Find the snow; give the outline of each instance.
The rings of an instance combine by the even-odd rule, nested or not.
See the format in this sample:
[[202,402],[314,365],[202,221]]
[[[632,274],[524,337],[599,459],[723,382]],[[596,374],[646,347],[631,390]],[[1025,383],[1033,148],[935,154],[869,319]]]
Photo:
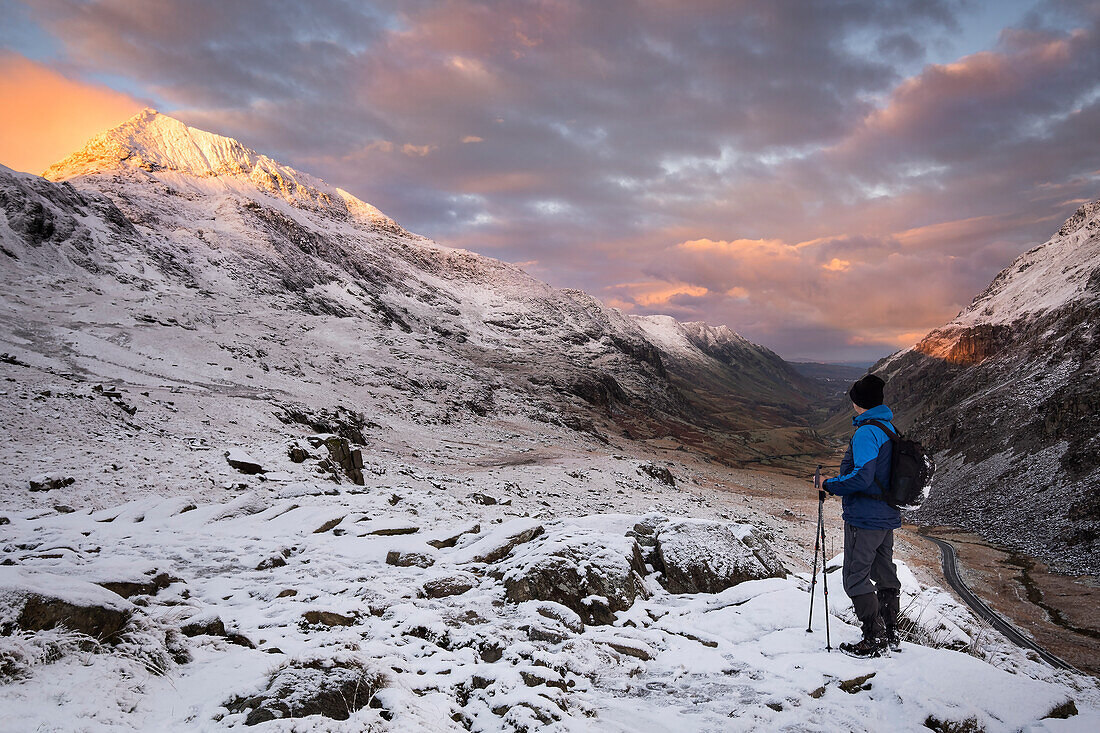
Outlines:
[[0,624],[14,621],[28,598],[32,596],[58,600],[77,607],[90,607],[97,606],[117,611],[128,611],[133,608],[131,604],[117,594],[86,580],[69,578],[50,573],[9,566],[0,566]]
[[[97,572],[91,549],[109,544],[120,568],[162,568],[182,579],[141,603],[141,612],[171,624],[196,615],[217,616],[260,647],[251,650],[208,635],[187,640],[193,660],[158,676],[139,674],[126,658],[105,652],[38,665],[30,678],[1,688],[0,727],[67,728],[89,724],[147,729],[215,728],[241,721],[244,713],[227,713],[222,704],[266,689],[271,672],[281,686],[291,676],[316,683],[324,674],[288,672],[311,660],[321,666],[351,659],[385,673],[390,683],[378,699],[394,716],[390,726],[371,707],[356,712],[343,722],[326,720],[325,730],[459,730],[450,717],[457,711],[483,730],[500,730],[512,719],[548,720],[560,730],[751,730],[783,727],[802,730],[920,729],[927,715],[957,721],[973,716],[988,730],[1086,730],[1100,719],[1100,694],[1092,683],[1010,653],[1010,671],[964,653],[904,643],[902,652],[887,658],[860,661],[825,651],[823,633],[805,634],[808,572],[739,584],[719,594],[672,595],[659,589],[618,614],[614,626],[583,626],[569,610],[547,602],[501,603],[502,586],[489,574],[463,595],[437,599],[418,598],[415,590],[424,580],[466,566],[470,548],[494,544],[534,525],[528,520],[511,518],[466,547],[439,551],[435,568],[394,568],[383,563],[385,551],[410,538],[285,532],[271,526],[288,514],[226,512],[223,504],[204,504],[183,514],[150,503],[141,522],[132,512],[112,511],[121,518],[105,524],[85,514],[36,518],[15,512],[4,536],[7,543],[72,544],[74,555],[38,560],[23,568],[0,567],[2,586],[36,587],[102,602],[111,594],[81,579]],[[924,604],[920,624],[969,643],[981,632],[978,623],[943,590],[922,586],[902,563],[903,608]],[[550,522],[544,544],[577,533],[612,548],[625,542],[621,529],[641,515],[561,517]],[[312,516],[386,512],[393,521],[405,515],[378,495],[303,496],[300,507]],[[847,600],[838,592],[830,595],[832,643],[859,638]],[[300,622],[308,610],[332,611],[353,619],[350,626],[307,626]],[[250,558],[279,552],[290,542],[295,547],[285,566],[253,571]],[[1041,718],[1068,698],[1082,711],[1068,727]],[[419,519],[430,533],[444,533],[454,515],[442,506]],[[524,628],[551,625],[563,636],[561,642],[528,640]],[[409,491],[406,500],[423,507],[445,497],[426,489]],[[839,682],[870,674],[869,689],[850,694],[837,688]],[[514,563],[528,562],[537,541],[517,547]],[[59,705],[37,706],[34,701],[68,688]],[[507,508],[477,507],[489,525]],[[497,645],[500,661],[485,661],[481,650]],[[98,694],[81,691],[95,676]],[[452,690],[462,687],[470,696],[456,698]]]

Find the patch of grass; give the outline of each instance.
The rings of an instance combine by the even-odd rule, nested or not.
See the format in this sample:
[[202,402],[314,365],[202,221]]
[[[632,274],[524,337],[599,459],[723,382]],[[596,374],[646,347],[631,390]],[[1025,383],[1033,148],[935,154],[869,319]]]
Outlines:
[[25,679],[33,673],[34,668],[54,662],[69,654],[81,651],[87,647],[90,637],[61,627],[43,631],[31,631],[17,630],[9,635],[0,636],[0,685]]
[[924,722],[924,726],[938,733],[985,733],[985,729],[981,726],[976,717],[970,717],[961,721],[942,721],[934,716],[929,715]]

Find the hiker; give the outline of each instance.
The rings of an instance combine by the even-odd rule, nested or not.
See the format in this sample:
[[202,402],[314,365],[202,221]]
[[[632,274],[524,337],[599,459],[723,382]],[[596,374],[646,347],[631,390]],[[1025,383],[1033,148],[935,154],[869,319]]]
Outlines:
[[901,648],[897,633],[900,585],[893,559],[893,530],[901,526],[900,511],[883,500],[883,487],[890,487],[892,444],[885,430],[870,421],[881,421],[897,434],[891,422],[894,413],[883,402],[884,380],[872,374],[867,374],[853,384],[849,392],[856,414],[853,420],[855,431],[840,467],[840,476],[824,480],[821,487],[825,492],[842,497],[844,529],[844,549],[842,575],[844,590],[851,599],[863,631],[863,638],[856,644],[842,643],[839,649],[853,657],[877,657],[888,647],[896,650]]

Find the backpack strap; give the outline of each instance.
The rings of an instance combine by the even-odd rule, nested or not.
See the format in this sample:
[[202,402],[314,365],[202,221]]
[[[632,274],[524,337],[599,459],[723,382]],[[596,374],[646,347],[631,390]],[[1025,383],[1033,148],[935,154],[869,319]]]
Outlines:
[[876,419],[871,419],[864,422],[863,424],[874,425],[882,430],[892,442],[899,440],[901,436],[897,431],[893,430],[883,422]]

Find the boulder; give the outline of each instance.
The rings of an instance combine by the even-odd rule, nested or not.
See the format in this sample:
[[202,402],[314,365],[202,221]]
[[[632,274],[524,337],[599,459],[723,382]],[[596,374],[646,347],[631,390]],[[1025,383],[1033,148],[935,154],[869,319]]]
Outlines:
[[98,580],[97,584],[125,598],[129,598],[136,595],[154,595],[174,582],[181,580],[164,572],[146,573],[142,578],[122,578],[107,580]]
[[55,473],[44,473],[31,478],[28,482],[30,491],[48,491],[66,487],[76,482],[73,477]]
[[491,572],[501,578],[505,586],[507,600],[518,603],[531,600],[552,601],[575,612],[585,624],[612,624],[616,612],[629,608],[638,597],[646,598],[650,594],[643,578],[646,570],[639,546],[631,538],[580,527],[565,527],[554,530],[538,541],[517,549],[513,556]]
[[507,556],[517,546],[530,541],[544,532],[544,527],[535,521],[527,519],[515,519],[502,524],[470,544],[456,551],[454,558],[455,563],[493,563]]
[[387,553],[385,563],[391,565],[401,567],[414,567],[424,568],[431,567],[435,562],[435,557],[427,553],[411,551],[392,550]]
[[201,612],[193,616],[180,626],[180,630],[185,636],[192,637],[202,635],[221,637],[227,637],[227,630],[223,621],[220,617],[214,614]]
[[428,544],[438,549],[442,549],[454,547],[462,536],[466,534],[478,534],[481,530],[481,525],[478,523],[471,523],[448,531],[435,538],[427,540]]
[[239,448],[232,448],[224,453],[227,461],[230,466],[243,473],[251,475],[262,473],[264,472],[262,465],[248,454]]
[[675,480],[671,472],[667,467],[652,463],[648,463],[639,466],[638,470],[643,473],[655,479],[668,486],[675,487]]
[[353,449],[347,438],[335,435],[324,438],[324,444],[329,453],[329,461],[341,467],[354,484],[361,485],[365,484],[364,476],[362,471],[364,464],[361,450],[357,448]]
[[24,569],[16,566],[0,566],[0,634],[5,634],[16,628],[28,631],[37,631],[63,627],[86,634],[101,641],[116,643],[121,632],[133,615],[135,608],[130,602],[110,590],[84,580]]
[[270,676],[264,691],[255,696],[235,698],[224,704],[233,713],[248,712],[244,722],[248,726],[283,718],[300,718],[313,715],[319,715],[337,720],[347,720],[351,714],[371,703],[377,692],[388,684],[387,676],[375,661],[363,655],[348,653],[331,653],[292,660],[278,667]]
[[658,528],[656,537],[658,561],[663,572],[661,580],[670,593],[717,593],[743,581],[786,576],[786,570],[771,549],[752,526],[701,520],[683,520],[664,523]]
[[352,617],[329,611],[320,611],[314,610],[305,612],[302,616],[306,623],[313,625],[320,625],[332,627],[339,626],[353,626],[356,620]]
[[425,598],[440,598],[464,594],[478,585],[478,580],[474,575],[467,573],[456,573],[429,579],[423,583],[421,593]]

